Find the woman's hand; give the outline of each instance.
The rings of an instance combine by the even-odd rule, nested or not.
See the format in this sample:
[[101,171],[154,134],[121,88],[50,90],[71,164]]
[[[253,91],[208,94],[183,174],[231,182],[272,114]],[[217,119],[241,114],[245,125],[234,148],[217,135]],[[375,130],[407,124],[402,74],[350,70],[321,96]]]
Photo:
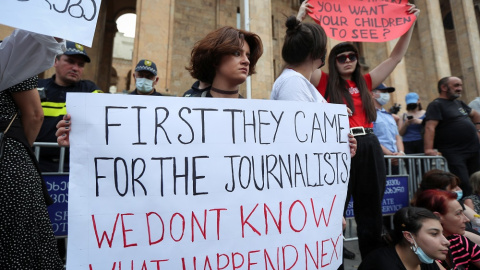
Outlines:
[[349,133],[348,135],[349,139],[349,143],[350,149],[351,157],[354,157],[356,153],[357,147],[357,141],[353,135]]
[[55,134],[57,137],[57,142],[59,146],[70,146],[69,139],[70,126],[71,122],[70,121],[71,117],[68,113],[67,115],[64,115],[63,120],[59,121],[56,126],[57,130]]
[[408,3],[407,5],[411,7],[406,11],[410,14],[414,14],[418,19],[418,17],[420,13],[420,11],[414,4]]
[[299,9],[298,13],[296,17],[300,22],[304,20],[307,14],[308,13],[312,13],[311,7],[312,9],[313,7],[314,6],[309,3],[308,4],[308,0],[305,0],[301,5]]

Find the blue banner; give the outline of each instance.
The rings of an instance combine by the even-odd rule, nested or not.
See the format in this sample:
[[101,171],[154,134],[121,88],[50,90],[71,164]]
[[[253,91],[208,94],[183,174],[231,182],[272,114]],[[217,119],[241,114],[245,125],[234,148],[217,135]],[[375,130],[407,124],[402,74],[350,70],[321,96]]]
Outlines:
[[67,236],[68,230],[68,189],[69,175],[68,174],[64,175],[43,175],[46,182],[47,188],[50,195],[54,201],[54,203],[48,207],[49,216],[52,223],[52,226],[55,236]]
[[[382,203],[382,211],[383,215],[393,214],[401,208],[409,206],[408,174],[404,176],[387,176],[386,186],[384,196]],[[351,199],[348,205],[346,212],[346,217],[350,218],[354,216],[353,205],[353,199]]]

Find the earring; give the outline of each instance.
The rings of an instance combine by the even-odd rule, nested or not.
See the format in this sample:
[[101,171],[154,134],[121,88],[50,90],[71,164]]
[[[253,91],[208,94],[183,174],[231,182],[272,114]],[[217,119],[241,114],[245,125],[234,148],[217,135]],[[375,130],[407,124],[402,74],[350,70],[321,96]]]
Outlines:
[[412,245],[410,247],[413,252],[416,253],[418,249],[418,246],[416,244],[410,243]]

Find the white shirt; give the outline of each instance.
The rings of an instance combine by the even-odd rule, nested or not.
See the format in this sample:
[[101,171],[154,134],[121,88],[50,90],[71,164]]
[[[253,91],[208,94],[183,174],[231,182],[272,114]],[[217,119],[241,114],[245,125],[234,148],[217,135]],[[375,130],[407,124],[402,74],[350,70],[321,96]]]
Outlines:
[[286,68],[282,73],[276,80],[273,86],[270,99],[275,100],[289,100],[300,101],[315,102],[319,102],[328,103],[311,83],[301,74],[292,69]]
[[59,43],[52,37],[30,32],[28,31],[16,29],[10,36],[6,37],[0,45],[0,91],[4,90],[40,73],[53,66],[56,55],[61,54],[65,51],[65,41]]

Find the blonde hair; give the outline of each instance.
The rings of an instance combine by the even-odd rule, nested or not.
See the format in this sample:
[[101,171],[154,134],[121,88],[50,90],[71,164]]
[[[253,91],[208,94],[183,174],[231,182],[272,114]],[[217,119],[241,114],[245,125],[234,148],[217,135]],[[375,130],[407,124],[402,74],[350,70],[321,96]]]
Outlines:
[[479,194],[480,192],[480,171],[477,171],[471,175],[470,180],[469,178],[472,188],[472,190],[475,192],[473,193]]

